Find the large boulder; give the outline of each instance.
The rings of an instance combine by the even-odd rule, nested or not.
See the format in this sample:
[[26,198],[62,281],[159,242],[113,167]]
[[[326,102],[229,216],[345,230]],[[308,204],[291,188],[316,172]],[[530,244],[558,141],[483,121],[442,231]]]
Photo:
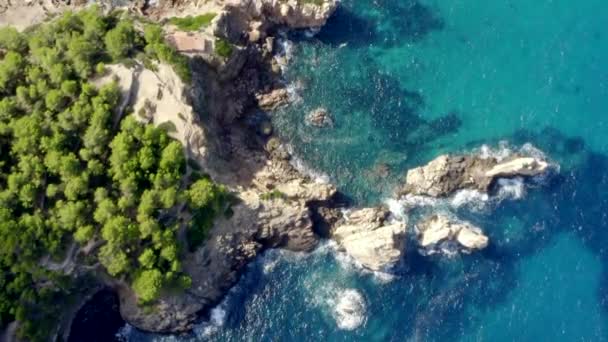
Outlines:
[[353,211],[348,214],[343,224],[337,226],[332,233],[332,238],[336,240],[341,248],[367,269],[374,271],[380,271],[385,270],[396,264],[401,259],[405,246],[405,238],[406,227],[404,223],[389,220],[390,212],[382,208],[366,208]]
[[468,222],[456,220],[444,215],[436,214],[422,220],[416,224],[416,231],[420,247],[432,250],[438,247],[441,248],[442,244],[447,243],[457,243],[460,249],[466,251],[480,250],[486,248],[489,242],[488,237],[484,235],[481,229]]
[[443,155],[433,160],[426,165],[412,169],[408,171],[405,184],[398,191],[398,195],[422,195],[434,197],[443,197],[448,196],[458,190],[467,189],[477,190],[486,193],[490,191],[497,178],[532,177],[547,172],[550,164],[539,158],[515,155],[505,160],[499,160],[493,157],[485,158],[474,155],[457,156]]

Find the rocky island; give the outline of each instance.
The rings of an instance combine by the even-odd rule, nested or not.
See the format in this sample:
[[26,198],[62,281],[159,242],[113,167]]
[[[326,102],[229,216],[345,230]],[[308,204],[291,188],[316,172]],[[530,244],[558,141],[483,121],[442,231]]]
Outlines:
[[[0,22],[24,29],[54,15],[59,31],[86,36],[98,24],[107,49],[113,49],[105,63],[94,59],[107,53],[100,50],[85,56],[60,53],[41,43],[44,52],[57,54],[57,60],[71,66],[68,71],[45,70],[45,59],[32,59],[30,70],[42,69],[40,78],[60,89],[39,102],[62,127],[49,126],[49,132],[68,131],[79,137],[71,148],[88,147],[76,155],[63,146],[58,158],[76,169],[70,173],[52,169],[53,156],[41,151],[51,177],[42,177],[39,192],[27,193],[27,184],[2,176],[0,186],[12,189],[1,201],[22,201],[25,215],[46,210],[49,202],[57,206],[58,227],[70,227],[53,253],[41,251],[30,258],[36,266],[24,265],[23,274],[38,268],[49,274],[25,281],[35,288],[58,286],[60,277],[79,285],[65,291],[73,300],[61,311],[59,324],[34,326],[41,313],[3,311],[2,322],[7,340],[39,340],[68,338],[73,316],[89,296],[106,287],[118,293],[122,319],[141,330],[164,333],[189,332],[205,310],[218,303],[239,278],[247,264],[266,249],[277,248],[307,252],[314,249],[322,237],[337,240],[338,246],[366,269],[385,272],[403,259],[409,226],[383,207],[344,210],[336,187],[306,175],[295,166],[287,147],[273,135],[268,111],[286,104],[290,98],[280,79],[282,62],[277,50],[277,31],[295,29],[319,29],[338,7],[337,1],[218,0],[214,1],[135,1],[119,9],[111,2],[99,1],[99,8],[86,13],[84,23],[66,10],[81,10],[85,2],[40,1],[1,5]],[[490,192],[497,178],[528,177],[543,173],[550,167],[546,161],[527,156],[517,156],[504,160],[466,156],[441,156],[425,166],[408,171],[406,182],[396,193],[442,197],[464,188]],[[421,247],[458,243],[466,252],[485,248],[490,241],[477,226],[437,214],[414,225]],[[38,101],[40,85],[28,85],[18,77],[15,84],[0,77],[0,89],[10,100],[0,102],[0,115],[12,108],[27,119],[26,110],[36,108],[27,101]],[[9,45],[14,39],[0,39],[0,54],[3,68],[26,65],[14,51],[27,51],[34,38],[26,45]],[[74,118],[67,116],[82,106],[103,105],[103,118],[88,121],[73,132]],[[306,120],[314,127],[329,127],[333,122],[327,109],[318,108]],[[2,122],[0,134],[26,134],[31,127],[21,130],[12,117]],[[69,194],[69,190],[79,181],[88,186],[99,185],[100,191]],[[137,172],[136,185],[150,186],[150,192],[135,190],[128,173]],[[148,163],[147,156],[132,146],[161,155],[161,159]],[[77,102],[89,92],[101,96],[90,104]],[[69,221],[72,213],[95,217],[90,221]],[[124,16],[97,19],[118,9],[124,10]],[[77,83],[54,82],[54,72]],[[26,151],[6,143],[0,151]],[[39,309],[28,297],[15,301]],[[91,126],[111,135],[88,133]],[[71,48],[86,43],[69,41],[66,45]],[[140,18],[164,25],[144,25]],[[78,179],[84,170],[94,178]],[[1,213],[8,223],[14,213]],[[120,211],[121,222],[109,219]],[[94,155],[100,162],[92,172]],[[7,253],[13,258],[21,246]],[[47,186],[50,181],[59,182],[55,188]],[[1,162],[17,164],[11,157]],[[98,62],[94,67],[86,64],[91,60]],[[19,13],[29,14],[18,21]],[[114,40],[131,45],[125,48]],[[33,200],[22,200],[29,193]],[[67,201],[69,210],[61,209]],[[55,218],[54,211],[46,219]]]

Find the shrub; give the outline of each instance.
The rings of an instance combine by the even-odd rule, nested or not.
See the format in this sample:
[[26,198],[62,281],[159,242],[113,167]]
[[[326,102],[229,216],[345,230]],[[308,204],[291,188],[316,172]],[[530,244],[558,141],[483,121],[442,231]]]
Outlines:
[[215,41],[215,52],[218,56],[226,58],[230,57],[232,55],[233,49],[231,43],[226,40],[222,38],[217,38]]
[[194,16],[189,16],[180,18],[176,17],[170,19],[169,22],[174,25],[178,27],[181,31],[196,31],[208,26],[215,17],[217,15],[214,13],[207,13],[202,15]]

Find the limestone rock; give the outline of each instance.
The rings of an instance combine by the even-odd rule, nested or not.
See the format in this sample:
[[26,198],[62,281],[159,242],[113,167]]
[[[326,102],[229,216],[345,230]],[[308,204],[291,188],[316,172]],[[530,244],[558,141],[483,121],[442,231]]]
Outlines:
[[489,241],[488,237],[483,234],[480,229],[473,229],[477,227],[463,227],[458,233],[456,237],[457,242],[461,245],[465,247],[470,250],[474,250],[483,249],[487,246]]
[[533,176],[545,172],[549,166],[547,162],[530,157],[521,157],[502,163],[497,164],[485,173],[485,176],[493,178],[500,177],[527,176]]
[[333,125],[333,121],[328,110],[324,108],[317,108],[309,113],[306,117],[306,121],[309,125],[320,128],[331,126]]
[[219,13],[217,18],[212,24],[212,30],[216,36],[225,37],[236,42],[244,31],[251,41],[258,41],[264,38],[270,29],[277,26],[281,26],[293,29],[320,28],[334,12],[338,4],[338,0],[324,0],[319,4],[295,0],[278,1],[274,0],[224,0],[225,10]]
[[497,178],[532,177],[547,172],[549,165],[546,161],[538,158],[515,155],[505,160],[499,160],[495,158],[483,158],[479,156],[472,155],[458,156],[442,155],[433,160],[426,165],[412,169],[408,171],[405,184],[397,191],[399,195],[424,195],[434,197],[443,197],[451,194],[458,190],[471,189],[483,192],[489,192]]
[[344,224],[340,225],[333,230],[332,236],[346,252],[365,267],[371,270],[376,271],[384,270],[394,265],[401,259],[405,246],[405,237],[406,228],[405,224],[401,222],[389,222],[389,212],[381,208],[365,208],[353,212],[349,214]]
[[265,110],[274,110],[284,105],[288,104],[289,100],[289,96],[288,91],[284,88],[278,88],[280,89],[275,89],[267,93],[257,94],[256,97],[259,107]]
[[489,241],[488,237],[484,235],[481,229],[467,222],[454,220],[444,215],[438,214],[422,220],[416,224],[416,229],[420,246],[426,248],[432,248],[440,245],[445,242],[456,242],[467,251],[484,249],[488,245]]

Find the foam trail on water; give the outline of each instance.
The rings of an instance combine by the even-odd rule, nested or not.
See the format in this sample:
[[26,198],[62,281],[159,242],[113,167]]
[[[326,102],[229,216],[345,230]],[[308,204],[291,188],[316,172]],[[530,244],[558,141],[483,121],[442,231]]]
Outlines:
[[326,174],[322,172],[316,170],[311,167],[307,164],[300,158],[295,155],[292,145],[286,144],[286,148],[289,153],[292,157],[290,160],[290,164],[297,170],[301,173],[310,177],[317,183],[325,184],[330,183],[330,177]]
[[225,324],[227,315],[227,301],[226,299],[210,311],[210,316],[208,321],[200,324],[194,330],[195,335],[200,338],[208,338],[218,331]]

